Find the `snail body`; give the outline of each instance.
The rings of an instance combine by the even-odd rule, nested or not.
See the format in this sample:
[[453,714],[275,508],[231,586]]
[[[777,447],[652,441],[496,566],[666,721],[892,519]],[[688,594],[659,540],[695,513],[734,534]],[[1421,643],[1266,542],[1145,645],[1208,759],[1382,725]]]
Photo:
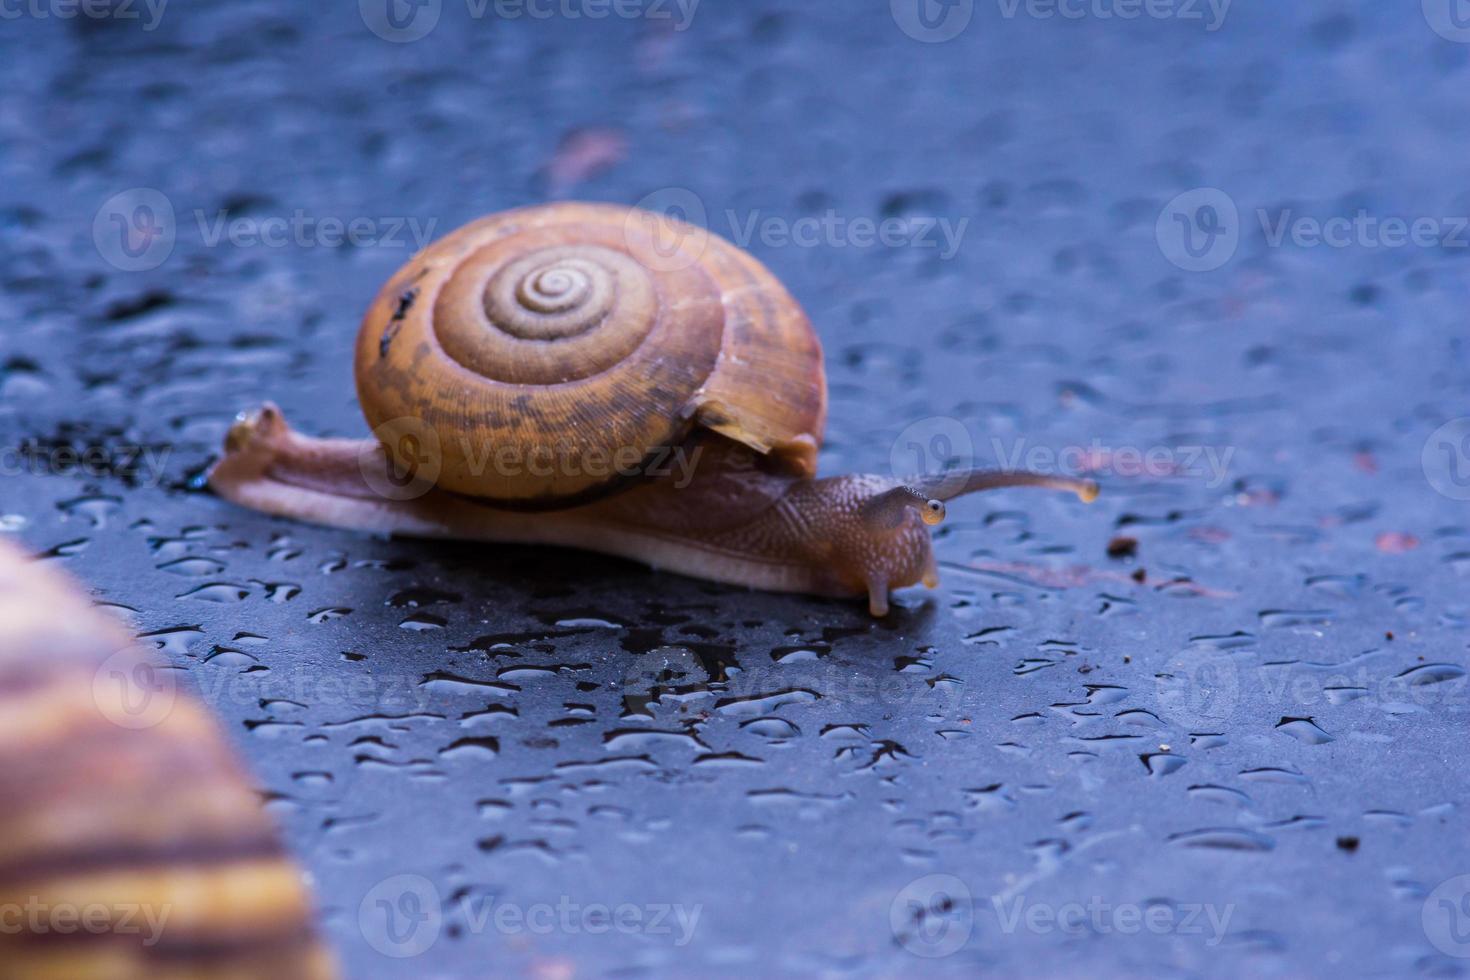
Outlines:
[[208,482],[219,496],[267,513],[375,532],[584,548],[711,580],[769,590],[834,596],[867,595],[873,614],[886,614],[890,589],[939,582],[928,529],[944,517],[944,499],[1001,486],[1045,486],[1095,497],[1092,482],[1020,472],[961,472],[907,482],[873,475],[815,476],[827,402],[820,344],[803,311],[776,278],[752,257],[702,229],[647,212],[604,205],[555,204],[492,215],[456,231],[414,258],[378,293],[359,330],[354,363],[359,399],[376,439],[326,440],[301,435],[270,405],[236,422]]

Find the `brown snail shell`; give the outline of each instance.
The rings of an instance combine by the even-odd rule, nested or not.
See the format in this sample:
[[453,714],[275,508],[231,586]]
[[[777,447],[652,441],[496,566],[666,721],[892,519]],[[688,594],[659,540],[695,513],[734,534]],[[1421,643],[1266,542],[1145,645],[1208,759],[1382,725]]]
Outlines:
[[114,620],[93,608],[85,593],[47,563],[31,561],[0,541],[0,908],[44,910],[106,908],[107,920],[98,927],[61,929],[15,915],[0,933],[0,977],[141,979],[165,976],[249,980],[279,977],[325,980],[337,976],[336,965],[316,933],[310,893],[224,733],[198,699],[184,692]]
[[494,214],[461,228],[417,255],[383,287],[366,314],[356,343],[355,374],[363,412],[397,464],[410,470],[432,453],[439,487],[509,506],[560,507],[609,493],[656,453],[682,445],[697,427],[708,428],[770,457],[776,468],[798,476],[813,476],[825,420],[826,389],[820,344],[804,312],[780,282],[752,256],[700,228],[651,212],[600,204],[557,203]]

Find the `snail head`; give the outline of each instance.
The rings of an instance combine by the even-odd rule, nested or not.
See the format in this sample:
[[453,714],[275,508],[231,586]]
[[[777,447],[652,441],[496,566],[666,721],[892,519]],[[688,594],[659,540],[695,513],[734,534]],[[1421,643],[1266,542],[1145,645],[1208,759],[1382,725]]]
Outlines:
[[895,486],[890,481],[875,481],[871,478],[841,478],[816,483],[825,484],[831,512],[843,513],[840,497],[850,493],[856,498],[851,520],[839,520],[827,540],[832,544],[831,567],[834,575],[851,588],[866,588],[873,615],[884,615],[888,608],[888,591],[920,582],[933,589],[939,581],[928,528],[941,524],[947,513],[946,502],[970,493],[1010,487],[1037,487],[1073,492],[1086,503],[1097,498],[1099,491],[1096,481],[1028,472],[969,470],[923,478]]

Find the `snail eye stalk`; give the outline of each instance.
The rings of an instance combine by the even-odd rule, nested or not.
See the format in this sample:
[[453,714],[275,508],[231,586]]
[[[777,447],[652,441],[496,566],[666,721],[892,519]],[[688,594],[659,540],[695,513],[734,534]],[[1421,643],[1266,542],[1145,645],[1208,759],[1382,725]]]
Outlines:
[[1092,503],[1099,495],[1099,486],[1095,480],[1022,471],[997,471],[972,470],[941,474],[920,480],[914,484],[913,492],[942,502],[972,493],[1011,487],[1033,487],[1071,492],[1085,503]]

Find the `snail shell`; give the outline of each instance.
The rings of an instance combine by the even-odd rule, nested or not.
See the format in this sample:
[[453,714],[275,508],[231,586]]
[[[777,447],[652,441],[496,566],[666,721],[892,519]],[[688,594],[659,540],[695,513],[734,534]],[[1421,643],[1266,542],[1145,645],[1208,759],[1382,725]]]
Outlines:
[[303,875],[289,858],[251,779],[202,703],[182,690],[115,621],[94,609],[86,593],[49,565],[28,560],[0,541],[0,908],[43,910],[107,908],[106,922],[83,928],[48,927],[49,917],[12,916],[0,935],[0,977],[100,977],[133,980],[166,976],[244,980],[269,977],[327,980],[338,975],[332,957],[319,940]]
[[702,229],[653,212],[598,204],[558,203],[500,213],[468,224],[417,255],[384,286],[366,314],[356,343],[355,374],[362,411],[397,465],[410,470],[432,455],[439,487],[511,507],[562,507],[610,492],[658,455],[684,443],[702,426],[769,456],[777,469],[799,476],[813,476],[827,409],[821,346],[803,310],[774,276],[750,255]]

